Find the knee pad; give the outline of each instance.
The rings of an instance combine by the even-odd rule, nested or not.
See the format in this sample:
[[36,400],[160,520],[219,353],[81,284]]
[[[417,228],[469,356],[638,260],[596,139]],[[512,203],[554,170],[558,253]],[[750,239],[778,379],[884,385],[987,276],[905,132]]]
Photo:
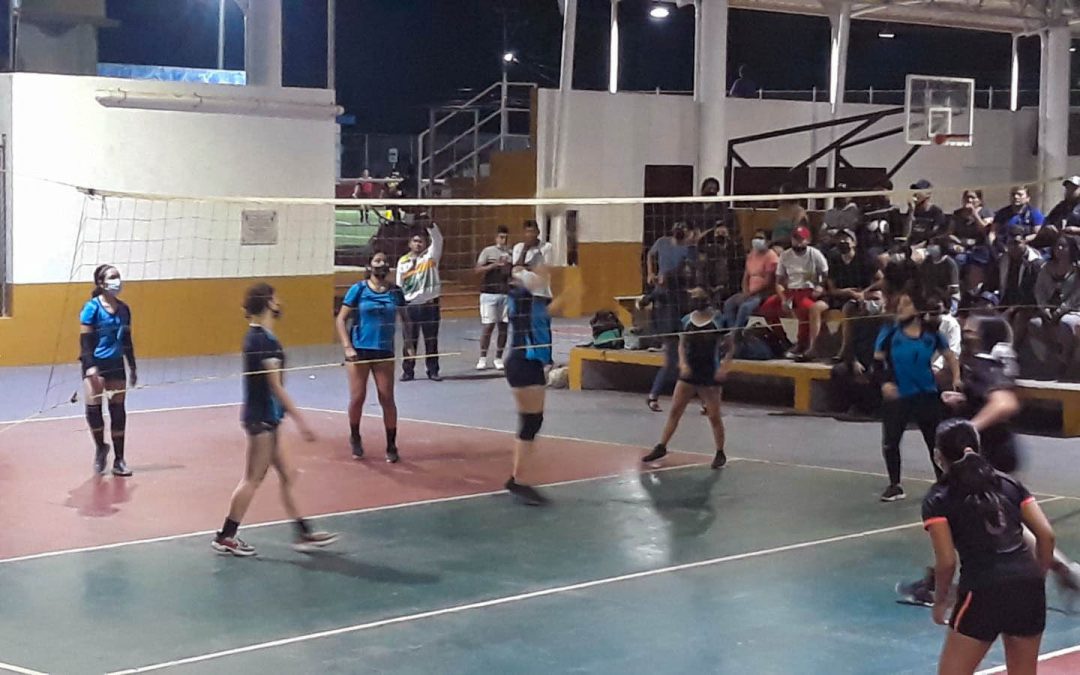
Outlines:
[[104,426],[104,418],[101,405],[86,405],[86,418],[91,429],[94,430],[101,430]]
[[541,428],[544,418],[543,413],[521,413],[519,416],[519,423],[518,438],[525,441],[533,441]]
[[124,430],[126,427],[126,408],[124,402],[111,402],[108,405],[110,420],[110,428],[115,431],[118,430]]

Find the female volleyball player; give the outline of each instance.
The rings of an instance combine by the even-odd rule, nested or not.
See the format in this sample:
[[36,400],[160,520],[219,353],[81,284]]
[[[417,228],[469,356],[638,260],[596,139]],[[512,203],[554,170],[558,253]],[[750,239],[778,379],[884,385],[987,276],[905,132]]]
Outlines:
[[112,473],[117,476],[132,476],[125,459],[126,410],[125,406],[127,374],[125,370],[125,358],[130,369],[130,387],[137,385],[137,367],[131,329],[131,310],[118,297],[122,289],[122,280],[118,268],[106,264],[98,267],[93,274],[94,287],[90,299],[84,306],[80,314],[80,358],[86,397],[85,415],[95,444],[94,470],[98,474],[105,473],[109,448],[104,439],[103,404],[107,403],[110,419],[110,427],[114,458]]
[[691,313],[682,319],[682,326],[678,347],[679,377],[674,390],[672,406],[659,443],[641,460],[646,463],[656,462],[667,454],[667,444],[674,434],[687,405],[695,395],[701,400],[713,432],[716,450],[711,466],[716,470],[726,465],[725,444],[725,432],[720,410],[721,394],[720,386],[734,357],[734,347],[729,342],[726,354],[721,360],[720,348],[724,338],[721,331],[723,319],[711,305],[708,293],[704,288],[697,287],[690,290]]
[[282,370],[286,364],[282,346],[272,331],[276,320],[281,317],[281,306],[272,287],[265,283],[257,283],[248,289],[244,301],[244,311],[251,324],[243,342],[244,392],[242,422],[248,437],[247,456],[245,474],[233,492],[228,515],[221,529],[210,544],[217,553],[244,557],[255,555],[255,549],[237,537],[238,528],[254,496],[271,465],[278,472],[283,506],[296,527],[294,546],[296,550],[305,551],[330,544],[337,540],[337,534],[312,530],[308,522],[300,516],[292,493],[297,473],[287,449],[279,443],[279,425],[286,413],[293,418],[306,441],[313,442],[315,437],[284,388]]
[[[359,428],[366,395],[369,372],[375,382],[379,402],[382,409],[386,439],[386,461],[392,463],[399,462],[399,453],[396,445],[397,423],[397,411],[394,395],[394,348],[396,317],[400,317],[403,327],[408,325],[404,295],[401,289],[388,281],[389,266],[385,252],[375,252],[369,264],[370,278],[352,286],[346,295],[336,320],[337,332],[345,353],[350,394],[348,413],[353,457],[358,460],[363,458],[364,450]],[[406,351],[406,357],[412,357],[412,351]]]
[[[1009,674],[1035,674],[1040,643],[1046,619],[1045,575],[1052,563],[1055,537],[1050,524],[1032,496],[1019,481],[995,471],[980,453],[979,433],[971,422],[957,418],[943,422],[937,429],[934,456],[944,474],[927,495],[922,507],[924,526],[930,536],[934,550],[936,586],[933,609],[934,622],[951,626],[940,658],[939,673],[958,674],[973,673],[994,641],[1002,634]],[[956,569],[957,553],[962,564],[957,595],[951,618],[947,621],[950,585]],[[1035,535],[1034,558],[1024,539],[1024,526]]]

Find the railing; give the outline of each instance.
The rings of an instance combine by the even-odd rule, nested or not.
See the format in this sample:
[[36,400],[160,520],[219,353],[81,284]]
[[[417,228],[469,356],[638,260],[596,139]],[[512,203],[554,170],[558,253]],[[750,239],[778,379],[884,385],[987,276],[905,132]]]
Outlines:
[[531,100],[536,84],[501,81],[492,85],[464,103],[432,109],[429,118],[429,127],[418,136],[416,142],[418,161],[416,181],[417,194],[422,194],[425,187],[454,176],[463,175],[471,177],[474,182],[479,179],[481,166],[494,150],[505,150],[528,142],[529,133],[514,132],[515,128],[529,129],[527,124],[521,126],[519,117],[525,116],[527,123],[531,114]]

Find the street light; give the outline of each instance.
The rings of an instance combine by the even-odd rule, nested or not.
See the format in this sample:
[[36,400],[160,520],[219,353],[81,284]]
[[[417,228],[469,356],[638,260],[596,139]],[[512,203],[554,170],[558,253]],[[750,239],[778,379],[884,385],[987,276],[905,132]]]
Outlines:
[[670,8],[665,4],[658,4],[653,5],[649,12],[650,17],[654,19],[667,19],[670,15]]

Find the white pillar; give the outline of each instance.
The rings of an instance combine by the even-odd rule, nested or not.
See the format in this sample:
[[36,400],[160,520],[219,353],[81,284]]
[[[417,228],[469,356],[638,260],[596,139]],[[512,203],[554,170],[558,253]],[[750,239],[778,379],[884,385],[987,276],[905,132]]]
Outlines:
[[282,87],[282,13],[281,0],[247,0],[245,10],[245,66],[248,86]]
[[723,192],[727,193],[727,184],[724,172],[727,161],[727,140],[726,117],[727,95],[727,68],[728,0],[695,0],[697,44],[694,51],[698,56],[695,96],[699,106],[699,150],[697,170],[698,183],[709,177],[716,177],[724,187]]
[[327,0],[327,89],[332,90],[336,90],[336,0]]
[[1052,207],[1057,197],[1057,191],[1046,182],[1057,180],[1066,175],[1068,170],[1068,129],[1069,125],[1070,55],[1071,38],[1069,26],[1063,23],[1046,29],[1041,36],[1042,48],[1042,63],[1040,83],[1040,123],[1038,129],[1038,144],[1040,191],[1040,199],[1044,210]]
[[577,12],[577,0],[560,0],[563,11],[563,23],[560,78],[553,137],[554,141],[550,157],[550,175],[545,183],[548,188],[558,187],[564,167],[560,168],[563,154],[563,149],[568,141],[567,128],[567,113],[568,99],[572,90],[573,70],[575,55]]
[[610,30],[609,53],[609,93],[618,93],[619,71],[619,53],[620,55],[618,12],[619,4],[619,0],[610,0]]
[[1013,34],[1012,39],[1011,66],[1010,79],[1010,111],[1016,112],[1019,107],[1019,78],[1020,72],[1018,46],[1019,35]]
[[845,1],[829,6],[831,33],[831,41],[829,83],[829,97],[831,112],[836,115],[843,102],[846,79],[846,70],[848,51],[851,16],[851,2]]

